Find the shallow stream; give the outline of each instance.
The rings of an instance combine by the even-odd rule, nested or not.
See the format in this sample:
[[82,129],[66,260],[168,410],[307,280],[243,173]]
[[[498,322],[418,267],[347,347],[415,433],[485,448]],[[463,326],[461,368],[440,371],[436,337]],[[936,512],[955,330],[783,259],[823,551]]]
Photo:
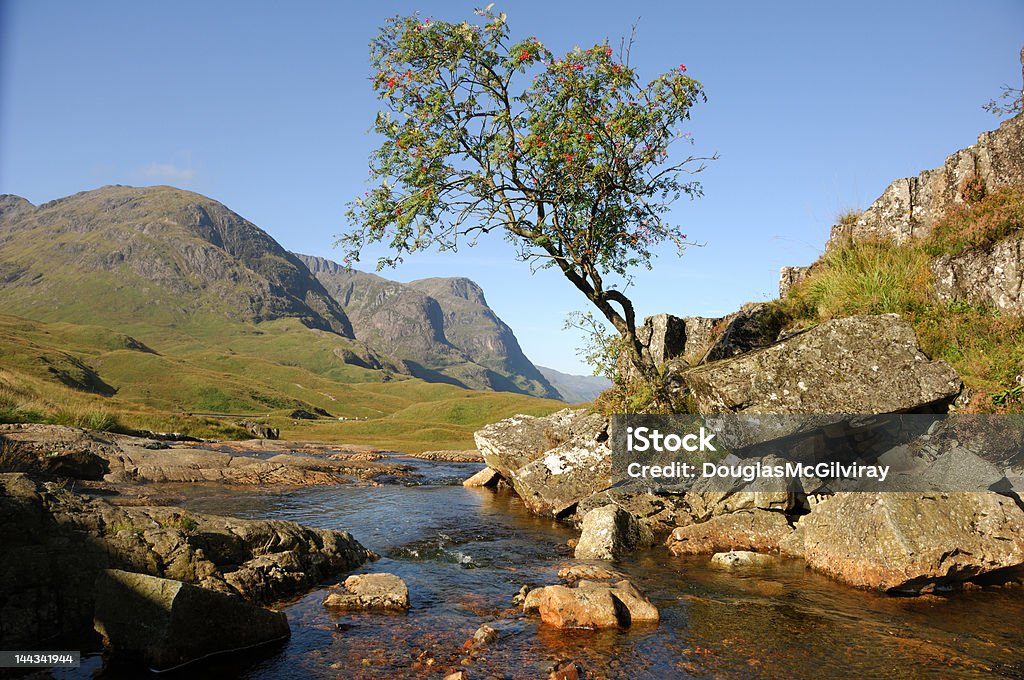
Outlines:
[[[586,677],[629,678],[893,678],[1024,677],[1024,592],[1012,590],[973,591],[940,597],[898,598],[848,588],[808,571],[795,560],[756,573],[710,569],[707,558],[674,558],[661,547],[614,566],[647,592],[662,614],[659,626],[618,631],[558,631],[543,626],[535,619],[518,617],[511,599],[523,585],[556,584],[558,567],[573,562],[565,542],[576,534],[569,526],[530,515],[512,493],[463,488],[460,482],[481,466],[395,458],[416,467],[416,475],[380,486],[341,485],[276,492],[240,491],[214,487],[191,488],[185,505],[189,510],[248,518],[278,518],[329,529],[345,529],[383,558],[358,570],[395,572],[408,583],[413,607],[406,614],[340,614],[321,607],[326,589],[317,590],[285,606],[294,634],[281,649],[240,660],[237,656],[205,669],[212,677],[273,678],[440,678],[461,668],[472,678],[545,678],[554,663],[571,659],[588,672]],[[472,656],[463,646],[480,624],[504,618],[503,637]]]

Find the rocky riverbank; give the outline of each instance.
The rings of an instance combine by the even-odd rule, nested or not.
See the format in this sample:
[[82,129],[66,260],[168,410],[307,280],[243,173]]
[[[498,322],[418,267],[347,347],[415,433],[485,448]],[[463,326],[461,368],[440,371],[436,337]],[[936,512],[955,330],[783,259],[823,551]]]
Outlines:
[[[479,475],[491,486],[507,480],[531,511],[574,523],[581,531],[575,556],[590,559],[619,559],[654,542],[664,543],[673,555],[713,554],[739,550],[803,559],[808,567],[855,586],[909,594],[962,588],[967,584],[1019,584],[1024,576],[1024,512],[1021,508],[1019,460],[999,466],[987,459],[1003,455],[989,442],[975,442],[952,421],[937,423],[926,433],[912,435],[907,444],[876,454],[906,471],[909,480],[920,470],[941,471],[954,485],[972,480],[984,492],[928,491],[883,492],[845,491],[840,479],[805,478],[785,489],[767,488],[759,482],[740,482],[729,489],[695,487],[670,493],[613,486],[610,421],[587,411],[567,409],[548,417],[517,416],[479,430],[475,439],[490,470]],[[780,443],[793,451],[820,443],[820,427],[839,429],[842,417],[827,414],[943,413],[953,407],[962,389],[959,377],[946,363],[930,360],[919,348],[913,330],[896,315],[844,318],[720,360],[669,372],[675,390],[703,414],[822,414],[812,430],[784,429],[800,420],[778,420],[743,445]],[[867,425],[854,439],[873,442],[877,435]],[[668,319],[661,329],[685,328],[685,320]],[[657,341],[683,347],[686,341],[661,335]],[[1007,445],[1019,450],[1018,440]]]
[[44,468],[59,472],[61,467],[76,471],[76,478],[121,485],[128,483],[202,483],[206,482],[242,486],[299,486],[346,483],[354,480],[370,480],[381,475],[405,475],[410,468],[399,463],[379,462],[380,451],[369,447],[359,447],[340,453],[338,448],[323,444],[258,440],[247,442],[205,443],[201,449],[195,442],[179,442],[53,425],[17,424],[0,426],[0,437],[27,455],[37,457]]
[[0,474],[0,641],[5,648],[37,649],[56,641],[88,641],[95,625],[114,663],[141,663],[156,669],[167,669],[218,653],[286,639],[289,626],[284,616],[263,608],[305,592],[325,579],[377,558],[347,532],[312,529],[288,521],[239,519],[184,511],[174,506],[146,504],[150,493],[144,482],[202,482],[233,486],[287,487],[317,485],[405,473],[406,466],[373,461],[307,457],[280,452],[267,460],[170,444],[163,441],[54,426],[10,425],[0,427],[4,469],[21,471]]

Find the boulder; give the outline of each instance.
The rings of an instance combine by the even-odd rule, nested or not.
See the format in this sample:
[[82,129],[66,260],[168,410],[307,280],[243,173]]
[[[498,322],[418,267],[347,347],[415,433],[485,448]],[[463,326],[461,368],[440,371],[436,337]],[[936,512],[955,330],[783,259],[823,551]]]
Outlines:
[[528,590],[522,600],[522,605],[524,613],[531,614],[538,612],[541,604],[544,600],[546,596],[545,587],[541,587]]
[[334,592],[328,595],[323,604],[327,606],[348,609],[369,609],[406,610],[410,607],[408,587],[400,577],[389,573],[375,573],[349,576],[342,585],[343,592]]
[[247,430],[258,439],[264,439],[275,440],[279,438],[280,430],[264,423],[247,420],[238,422],[238,426]]
[[658,610],[645,595],[625,579],[612,584],[580,580],[572,587],[553,585],[531,591],[524,606],[526,612],[537,611],[545,624],[560,628],[610,628],[644,622],[657,622],[659,618]]
[[896,314],[857,316],[830,321],[769,347],[692,369],[681,374],[682,385],[673,386],[685,389],[699,413],[769,413],[778,414],[801,413],[892,413],[926,409],[945,409],[960,393],[963,384],[956,372],[944,362],[931,360],[921,351],[912,327]]
[[[643,324],[637,328],[637,338],[643,347],[643,353],[654,361],[655,365],[660,366],[670,359],[682,357],[685,351],[687,337],[686,320],[669,314],[659,314],[645,318]],[[638,380],[639,374],[629,358],[629,353],[622,350],[617,358],[617,371],[621,379],[626,382]]]
[[653,533],[635,517],[613,503],[589,511],[583,518],[581,535],[575,549],[575,558],[583,559],[616,560],[639,548],[653,545]]
[[658,610],[642,592],[628,580],[623,579],[611,584],[580,580],[576,586],[576,590],[591,591],[609,590],[617,605],[616,613],[622,626],[628,626],[634,623],[657,623],[661,617]]
[[748,567],[760,568],[774,566],[781,562],[777,556],[764,554],[748,551],[730,551],[714,554],[711,559],[711,565],[725,568]]
[[616,614],[616,607],[610,588],[600,589],[582,589],[555,585],[544,587],[538,597],[537,609],[543,622],[558,628],[608,628],[618,626],[619,620]]
[[577,525],[582,527],[582,521],[591,510],[610,504],[616,505],[634,517],[641,524],[646,527],[656,536],[665,536],[678,525],[689,523],[691,519],[687,508],[679,496],[661,495],[648,492],[633,493],[613,488],[593,494],[578,503],[575,516]]
[[784,551],[803,557],[810,567],[852,585],[889,591],[915,593],[956,586],[960,583],[994,571],[1019,567],[1024,563],[1024,512],[1009,498],[993,493],[878,493],[856,492],[836,494],[817,503],[809,514],[799,521],[796,532],[783,544]]
[[42,458],[40,467],[43,472],[59,477],[82,480],[95,481],[102,480],[110,471],[109,462],[103,457],[90,451],[85,450],[48,455]]
[[655,363],[660,366],[667,360],[684,354],[685,350],[687,334],[686,320],[667,314],[659,314],[646,318],[643,325],[638,331],[638,337],[645,346],[648,353]]
[[473,635],[473,646],[484,646],[492,643],[498,640],[500,636],[499,631],[486,623],[481,625]]
[[620,580],[624,579],[624,575],[616,571],[611,570],[604,567],[591,564],[574,564],[561,568],[558,572],[558,577],[570,584],[580,580]]
[[911,483],[920,482],[927,488],[955,491],[1009,491],[1011,487],[1004,470],[981,457],[974,451],[964,446],[954,446],[937,454],[934,460],[912,472]]
[[502,479],[500,473],[488,467],[486,467],[462,482],[463,486],[472,488],[493,487],[497,486]]
[[537,514],[560,517],[575,509],[578,503],[596,492],[607,488],[611,483],[611,450],[605,442],[578,444],[571,442],[547,451],[542,457],[522,467],[514,473],[511,480],[514,488],[529,510]]
[[718,334],[719,325],[725,320],[721,317],[688,317],[684,318],[686,330],[686,342],[682,356],[687,357],[696,361],[703,357],[711,346]]
[[233,595],[212,591],[177,581],[117,570],[104,570],[99,573],[96,583],[95,626],[114,660],[141,663],[154,670],[165,671],[217,654],[250,649],[255,646],[285,640],[290,633],[285,613],[258,608]]
[[[762,491],[698,491],[686,492],[686,499],[695,520],[701,521],[709,519],[715,516],[733,513],[739,511],[759,509],[786,512],[792,511],[803,505],[799,495],[791,492],[770,490]],[[747,487],[756,487],[759,482],[766,487],[771,480],[756,480]]]
[[762,303],[749,303],[741,307],[739,311],[726,319],[725,327],[717,336],[701,361],[705,363],[735,356],[774,344],[786,321],[786,316],[776,306]]
[[955,255],[943,255],[933,260],[930,265],[935,278],[935,290],[940,299],[951,301],[964,301],[974,304],[995,306],[1001,313],[1019,315],[1024,314],[1024,235],[1017,234],[983,249],[974,249]]
[[474,433],[474,439],[488,466],[509,480],[514,479],[516,471],[541,457],[547,452],[561,445],[572,442],[582,445],[593,445],[607,438],[607,422],[602,416],[579,409],[565,409],[545,417],[518,415],[489,425]]
[[781,513],[757,509],[716,516],[704,522],[676,528],[666,542],[673,555],[708,554],[736,550],[744,550],[758,552],[770,552],[777,551],[782,540],[793,531],[785,516]]
[[607,418],[582,410],[566,409],[546,417],[516,416],[490,425],[475,433],[477,445],[489,467],[497,472],[510,483],[529,509],[538,514],[561,516],[574,509],[579,501],[610,485],[611,471],[611,454],[607,442]]
[[[786,480],[771,478],[759,478],[749,483],[739,478],[730,482],[713,478],[698,480],[684,496],[691,515],[695,520],[706,520],[712,517],[744,510],[760,509],[781,512],[790,512],[803,506],[802,486],[798,491],[791,488],[793,484]],[[724,465],[753,464],[759,460],[766,466],[785,464],[786,461],[775,456],[766,456],[760,459],[756,458],[738,459],[734,456],[729,456],[719,462]],[[757,428],[755,435],[769,434],[773,428]],[[791,448],[787,455],[795,455]]]

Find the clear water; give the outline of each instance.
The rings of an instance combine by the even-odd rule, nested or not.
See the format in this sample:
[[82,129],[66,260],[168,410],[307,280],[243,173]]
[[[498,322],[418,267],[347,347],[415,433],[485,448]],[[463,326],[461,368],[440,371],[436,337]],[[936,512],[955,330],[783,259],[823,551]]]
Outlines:
[[[458,483],[481,466],[402,459],[415,465],[420,476],[379,487],[360,486],[314,487],[278,493],[239,491],[208,487],[190,489],[186,508],[241,517],[288,519],[316,527],[347,530],[383,558],[358,570],[398,573],[409,585],[413,605],[407,614],[341,614],[322,608],[325,587],[285,605],[294,635],[282,648],[207,665],[201,672],[212,677],[271,678],[441,678],[453,670],[464,669],[471,678],[542,678],[557,661],[575,660],[591,678],[834,678],[1024,678],[1024,592],[1013,590],[972,591],[947,597],[895,598],[845,587],[789,562],[758,572],[725,572],[709,568],[706,558],[676,558],[658,548],[615,566],[646,591],[663,615],[659,626],[619,631],[557,631],[520,616],[511,599],[521,586],[557,583],[557,568],[573,561],[565,541],[575,535],[570,527],[528,514],[514,494],[464,488]],[[482,623],[505,620],[502,639],[472,653],[463,646]]]

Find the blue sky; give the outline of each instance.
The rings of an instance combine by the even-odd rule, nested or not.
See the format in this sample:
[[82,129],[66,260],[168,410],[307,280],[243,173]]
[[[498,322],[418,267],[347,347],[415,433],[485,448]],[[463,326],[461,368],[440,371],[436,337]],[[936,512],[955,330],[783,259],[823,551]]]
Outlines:
[[[843,210],[866,207],[892,180],[931,168],[1000,121],[980,108],[1005,84],[1020,85],[1018,54],[1024,37],[1024,2],[1009,0],[906,2],[552,2],[497,2],[508,14],[513,37],[535,35],[556,52],[611,39],[614,44],[640,18],[632,62],[648,77],[682,64],[704,85],[710,101],[693,110],[694,153],[721,156],[702,175],[705,198],[679,201],[673,215],[691,238],[707,244],[679,258],[664,256],[629,289],[641,314],[718,315],[775,295],[779,266],[810,263],[821,252],[832,221]],[[16,193],[36,203],[108,184],[171,184],[213,197],[265,229],[288,249],[341,259],[331,244],[344,225],[344,204],[364,190],[367,156],[375,141],[368,133],[377,104],[368,84],[368,43],[388,15],[414,12],[449,19],[472,19],[473,2],[59,2],[52,0],[2,0],[0,22],[0,193]],[[511,325],[534,363],[586,373],[574,354],[579,338],[560,329],[567,312],[586,308],[579,293],[552,271],[533,275],[497,240],[457,254],[422,254],[384,275],[403,281],[428,276],[469,276],[482,285],[492,307]]]

